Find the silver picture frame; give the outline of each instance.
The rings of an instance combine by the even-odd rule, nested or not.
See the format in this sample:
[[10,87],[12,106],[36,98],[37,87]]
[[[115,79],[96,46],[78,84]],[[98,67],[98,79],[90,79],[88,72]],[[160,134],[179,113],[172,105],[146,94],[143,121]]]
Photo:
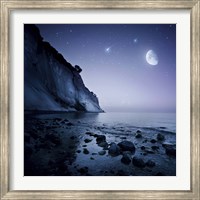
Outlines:
[[[1,173],[0,171],[1,193],[0,197],[2,200],[11,199],[94,199],[164,199],[192,199],[196,200],[200,199],[200,126],[200,44],[200,0],[113,0],[109,1],[103,0],[80,0],[76,1],[70,0],[42,0],[38,1],[20,0],[0,0],[1,17],[0,28],[1,33],[0,44],[1,48],[0,55],[1,64],[0,73],[0,111],[1,117],[0,126],[1,132],[0,136],[1,138],[0,143]],[[29,190],[31,191],[22,190],[24,191],[12,190],[10,188],[9,172],[10,166],[9,162],[10,150],[9,142],[10,134],[10,111],[9,107],[10,99],[10,57],[10,50],[11,46],[9,37],[10,15],[13,10],[17,10],[20,9],[41,9],[45,10],[60,9],[129,9],[136,10],[140,9],[145,10],[154,10],[161,9],[164,13],[166,9],[171,9],[175,10],[186,9],[190,11],[191,27],[190,31],[191,35],[190,43],[191,47],[190,60],[190,76],[191,80],[190,85],[190,97],[191,107],[190,111],[191,119],[190,123],[191,127],[191,161],[191,189],[186,191],[180,190],[181,191],[142,190],[126,191],[122,190],[114,191],[91,191],[93,190],[81,191],[77,190],[73,191],[68,190],[64,191],[52,190],[37,191]]]

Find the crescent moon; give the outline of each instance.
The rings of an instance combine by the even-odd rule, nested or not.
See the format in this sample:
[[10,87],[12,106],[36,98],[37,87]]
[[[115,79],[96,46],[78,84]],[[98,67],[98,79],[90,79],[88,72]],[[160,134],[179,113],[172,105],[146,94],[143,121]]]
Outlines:
[[154,66],[158,64],[158,57],[156,53],[152,50],[149,50],[146,55],[146,60],[148,64],[153,65],[154,65]]

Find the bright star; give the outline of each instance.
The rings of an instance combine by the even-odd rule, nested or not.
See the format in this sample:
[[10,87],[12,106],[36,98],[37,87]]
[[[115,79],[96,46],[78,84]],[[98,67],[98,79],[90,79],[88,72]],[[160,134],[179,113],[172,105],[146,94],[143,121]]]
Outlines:
[[135,42],[133,43],[137,43],[138,41],[138,39],[136,37],[133,41]]
[[107,47],[106,49],[105,47],[105,52],[109,54],[111,51],[111,47]]

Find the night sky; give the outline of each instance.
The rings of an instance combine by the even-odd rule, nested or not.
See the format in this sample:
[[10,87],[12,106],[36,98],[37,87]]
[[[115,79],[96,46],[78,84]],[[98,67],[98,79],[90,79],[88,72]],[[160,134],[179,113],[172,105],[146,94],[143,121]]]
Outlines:
[[[84,70],[80,73],[87,88],[96,94],[99,99],[100,105],[105,111],[120,111],[164,112],[175,112],[176,108],[176,25],[172,24],[56,24],[39,24],[37,25],[44,40],[49,42],[55,49],[63,55],[65,59],[73,65],[78,65]],[[151,50],[148,58],[146,58],[146,53]]]

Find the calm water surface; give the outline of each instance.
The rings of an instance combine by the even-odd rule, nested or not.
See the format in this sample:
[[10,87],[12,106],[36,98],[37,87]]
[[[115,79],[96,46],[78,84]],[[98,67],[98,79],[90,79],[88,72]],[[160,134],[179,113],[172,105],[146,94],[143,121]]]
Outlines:
[[83,123],[90,124],[98,126],[100,126],[103,124],[109,126],[132,126],[144,128],[148,128],[163,129],[167,131],[174,132],[176,132],[176,114],[174,113],[123,113],[113,112],[109,112],[107,113],[73,113],[51,114],[46,114],[40,115],[37,117],[46,118],[53,118],[58,117],[65,118],[73,122],[81,121]]

